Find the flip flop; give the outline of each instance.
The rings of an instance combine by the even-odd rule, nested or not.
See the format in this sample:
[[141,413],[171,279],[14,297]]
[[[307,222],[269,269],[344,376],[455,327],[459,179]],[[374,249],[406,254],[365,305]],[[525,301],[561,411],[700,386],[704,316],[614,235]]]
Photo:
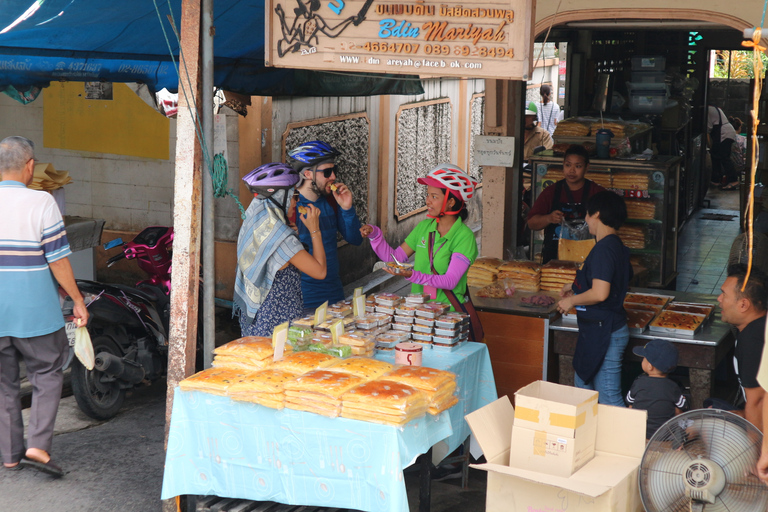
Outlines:
[[3,465],[4,469],[10,471],[17,471],[23,469],[22,465],[19,463],[14,466],[7,466]]
[[60,478],[64,475],[64,471],[51,460],[50,458],[48,462],[41,462],[24,457],[20,462],[19,466],[31,468],[40,471],[56,478]]

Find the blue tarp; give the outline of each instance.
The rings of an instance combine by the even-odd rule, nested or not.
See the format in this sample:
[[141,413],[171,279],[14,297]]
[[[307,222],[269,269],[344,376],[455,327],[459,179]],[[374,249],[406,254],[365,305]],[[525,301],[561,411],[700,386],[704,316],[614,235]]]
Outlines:
[[[171,15],[177,28],[181,17],[181,0],[3,0],[0,12],[0,87],[10,85],[21,91],[32,86],[43,87],[55,80],[130,82],[144,83],[152,90],[168,89],[176,92],[179,80],[170,53],[178,60],[179,47],[169,19]],[[323,94],[314,73],[264,67],[264,21],[265,9],[263,0],[214,0],[214,85],[226,90],[255,95],[322,95],[417,94],[422,92],[420,82],[397,80],[395,76],[372,78],[349,74],[343,79],[336,75],[328,94]]]

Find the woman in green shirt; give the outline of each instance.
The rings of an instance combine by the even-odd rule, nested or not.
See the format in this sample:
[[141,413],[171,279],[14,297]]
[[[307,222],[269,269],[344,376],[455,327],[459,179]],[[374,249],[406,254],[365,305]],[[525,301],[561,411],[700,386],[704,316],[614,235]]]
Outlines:
[[[382,261],[406,261],[415,253],[414,270],[397,273],[413,283],[412,293],[425,293],[432,299],[451,304],[453,309],[473,313],[467,290],[467,270],[479,254],[474,234],[464,223],[467,217],[466,202],[473,197],[477,183],[462,170],[453,164],[441,164],[430,172],[427,177],[418,179],[419,183],[427,186],[426,205],[428,218],[419,223],[398,248],[394,249],[387,244],[380,229],[376,226],[366,225],[361,228],[361,234],[370,239],[373,250]],[[392,269],[384,267],[385,271],[394,274]]]

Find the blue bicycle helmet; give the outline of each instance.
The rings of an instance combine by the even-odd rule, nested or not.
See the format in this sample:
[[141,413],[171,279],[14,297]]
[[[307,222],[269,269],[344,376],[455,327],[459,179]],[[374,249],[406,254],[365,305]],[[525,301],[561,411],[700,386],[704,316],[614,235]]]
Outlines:
[[288,152],[288,156],[293,159],[292,165],[295,170],[300,170],[306,167],[310,167],[331,160],[340,155],[340,152],[325,142],[317,140],[304,143],[293,149]]
[[281,162],[272,162],[258,167],[242,178],[249,190],[253,193],[264,198],[268,198],[279,190],[283,190],[288,189],[296,185],[300,179],[298,172],[288,165]]

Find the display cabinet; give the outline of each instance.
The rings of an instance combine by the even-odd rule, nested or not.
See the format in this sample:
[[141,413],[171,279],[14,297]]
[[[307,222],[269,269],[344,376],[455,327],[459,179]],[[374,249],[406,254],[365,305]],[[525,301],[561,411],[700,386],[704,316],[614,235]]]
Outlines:
[[[647,161],[611,159],[607,160],[591,160],[586,177],[600,185],[623,196],[627,202],[628,220],[618,233],[630,249],[633,265],[647,268],[649,286],[665,288],[672,284],[677,274],[677,248],[679,180],[681,158],[676,156],[659,156]],[[562,179],[562,157],[554,156],[549,151],[531,158],[532,170],[532,198],[534,202],[543,189]],[[531,241],[531,254],[535,259],[541,253],[544,231],[532,232]]]

